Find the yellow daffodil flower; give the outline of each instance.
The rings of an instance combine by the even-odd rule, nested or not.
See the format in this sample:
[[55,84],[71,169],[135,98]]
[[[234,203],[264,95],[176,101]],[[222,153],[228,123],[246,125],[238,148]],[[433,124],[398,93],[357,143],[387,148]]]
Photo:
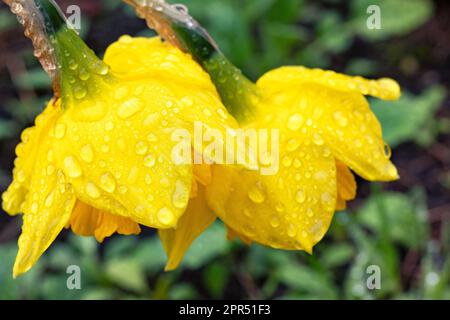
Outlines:
[[176,142],[171,139],[172,132],[180,127],[193,131],[194,120],[201,121],[210,127],[221,131],[237,127],[236,121],[228,114],[206,72],[186,54],[157,38],[150,39],[123,37],[108,48],[104,61],[99,60],[74,31],[68,28],[63,17],[53,2],[47,0],[11,1],[11,8],[25,25],[26,33],[34,42],[37,56],[54,81],[55,95],[33,126],[22,133],[22,141],[16,148],[17,157],[13,174],[13,181],[2,197],[4,210],[12,215],[23,213],[22,233],[19,239],[19,249],[13,272],[16,276],[29,270],[65,227],[81,235],[94,235],[100,241],[116,232],[122,234],[136,234],[140,232],[140,225],[156,228],[174,228],[184,212],[192,212],[188,216],[196,214],[197,208],[205,203],[203,185],[209,182],[202,167],[188,164],[175,164],[172,160],[172,152]]
[[204,29],[184,11],[161,1],[125,0],[134,6],[140,17],[145,17],[150,27],[154,28],[171,43],[190,53],[210,75],[228,109],[239,121],[242,128],[265,129],[278,129],[280,133],[279,153],[280,169],[275,175],[266,175],[240,168],[216,165],[211,167],[211,177],[203,192],[211,211],[204,207],[183,216],[177,229],[159,231],[169,257],[167,269],[173,269],[178,265],[190,243],[218,216],[227,226],[230,238],[238,236],[246,243],[255,242],[275,248],[312,252],[313,246],[322,239],[329,227],[335,211],[346,208],[346,202],[353,199],[356,194],[356,181],[350,169],[367,180],[390,181],[398,178],[397,170],[390,160],[390,151],[383,141],[381,127],[364,96],[368,95],[387,100],[396,100],[401,93],[397,83],[390,79],[370,80],[338,74],[334,72],[300,67],[283,67],[269,72],[253,84],[223,56]]

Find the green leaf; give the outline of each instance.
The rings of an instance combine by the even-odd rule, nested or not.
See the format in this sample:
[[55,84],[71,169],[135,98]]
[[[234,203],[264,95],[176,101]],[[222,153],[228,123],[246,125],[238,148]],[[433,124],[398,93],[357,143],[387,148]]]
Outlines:
[[322,297],[322,299],[333,299],[337,298],[337,291],[333,283],[323,274],[306,265],[302,265],[292,262],[284,265],[280,265],[277,271],[277,276],[279,281],[289,287],[298,291],[310,294],[316,294]]
[[[435,123],[434,115],[436,111],[442,103],[446,95],[446,91],[444,87],[439,86],[435,86],[428,89],[419,96],[415,96],[405,92],[399,101],[389,102],[378,100],[371,101],[371,107],[383,126],[383,136],[387,143],[393,147],[408,141],[415,141],[419,143],[426,137],[430,135],[434,137],[438,132],[433,132],[434,125],[428,125],[430,122]],[[424,143],[432,142],[427,139]]]
[[[388,0],[353,0],[351,3],[351,20],[349,24],[357,34],[369,40],[382,40],[390,37],[404,35],[412,31],[424,23],[431,18],[434,10],[432,1],[428,0],[410,0],[406,1]],[[381,13],[381,29],[369,29],[367,26],[367,21],[371,14],[367,12],[367,8],[371,5],[375,5],[379,6]]]
[[143,267],[136,260],[123,258],[121,259],[117,259],[111,260],[106,263],[105,270],[106,274],[112,282],[125,289],[141,293],[145,292],[148,288],[145,273]]
[[204,281],[206,287],[210,293],[214,298],[218,298],[222,295],[225,288],[228,282],[230,274],[230,270],[222,263],[213,263],[207,267],[204,273]]
[[351,262],[355,252],[354,248],[350,244],[344,243],[338,244],[332,244],[326,247],[325,248],[320,256],[320,259],[325,268],[332,268],[340,266],[344,264],[347,264]]
[[[396,241],[410,248],[419,248],[423,246],[427,237],[427,220],[426,211],[423,209],[425,201],[421,191],[416,191],[409,194],[410,195],[396,192],[386,192],[370,197],[362,208],[358,212],[358,221],[379,234],[386,232],[392,241]],[[384,217],[386,221],[382,219],[380,210],[384,210]]]

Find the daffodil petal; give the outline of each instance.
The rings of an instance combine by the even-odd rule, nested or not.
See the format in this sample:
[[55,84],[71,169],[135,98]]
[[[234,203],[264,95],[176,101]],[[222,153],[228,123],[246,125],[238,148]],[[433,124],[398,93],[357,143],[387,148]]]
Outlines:
[[400,87],[395,80],[388,78],[384,78],[376,80],[370,80],[357,76],[350,76],[337,73],[333,71],[317,69],[310,69],[299,66],[286,66],[270,71],[260,78],[257,85],[275,91],[281,88],[300,86],[305,83],[314,83],[337,91],[350,92],[373,96],[385,100],[397,100],[400,96],[401,92]]
[[356,196],[357,186],[356,181],[354,176],[351,172],[346,165],[339,161],[336,161],[337,177],[338,198],[337,199],[336,210],[342,210],[346,209],[347,205],[347,201],[353,200]]
[[348,167],[339,161],[336,161],[337,175],[337,181],[338,193],[341,198],[348,201],[354,199],[356,196],[357,186],[356,181],[354,176],[348,168]]
[[[21,207],[25,200],[28,192],[30,180],[35,171],[36,162],[40,152],[43,152],[42,149],[43,140],[47,137],[55,121],[62,113],[58,105],[50,101],[43,113],[37,116],[35,122],[35,126],[28,128],[24,130],[21,137],[22,141],[16,148],[16,153],[17,157],[14,163],[15,167],[13,171],[13,180],[7,190],[2,196],[2,204],[4,211],[11,215],[15,215],[22,212]],[[55,166],[49,166],[47,169],[50,173],[55,171]]]
[[358,174],[368,180],[388,181],[398,179],[398,174],[396,168],[389,159],[390,155],[383,140],[381,126],[375,115],[371,111],[367,100],[360,93],[339,91],[315,83],[304,83],[294,89],[284,90],[267,95],[267,103],[260,107],[260,112],[266,111],[274,114],[288,104],[290,115],[286,121],[285,126],[290,127],[294,133],[301,134],[306,130],[313,129],[313,142],[324,143],[334,156],[348,166]]
[[226,228],[227,230],[227,240],[232,241],[236,238],[237,238],[241,241],[247,245],[251,245],[252,241],[244,236],[240,234],[234,230],[227,226]]
[[211,211],[206,204],[203,186],[199,186],[197,197],[191,199],[185,213],[180,219],[176,228],[175,229],[159,230],[159,235],[168,257],[168,261],[164,270],[169,271],[176,269],[181,262],[186,252],[193,241],[205,230],[213,223],[216,217]]
[[[185,125],[183,121],[178,119],[174,112],[159,107],[168,100],[161,92],[166,92],[164,87],[153,81],[133,81],[126,83],[122,83],[116,88],[116,92],[123,90],[130,93],[116,100],[114,97],[100,96],[94,101],[86,101],[86,109],[92,108],[92,113],[102,114],[94,121],[81,118],[78,108],[67,109],[54,128],[65,127],[64,137],[55,138],[55,153],[58,163],[74,187],[78,199],[99,210],[129,218],[143,225],[158,228],[169,228],[175,226],[178,219],[183,213],[187,205],[192,181],[192,169],[189,163],[175,164],[171,154],[177,143],[171,139],[172,133]],[[139,98],[132,93],[138,89],[142,91]],[[113,106],[102,110],[107,105]]]
[[50,164],[47,158],[47,154],[44,150],[48,151],[49,141],[47,140],[40,148],[40,152],[35,167],[35,172],[31,178],[30,189],[23,207],[24,216],[23,220],[22,233],[18,242],[19,249],[13,271],[14,278],[15,277],[29,270],[43,253],[50,245],[68,222],[76,200],[72,187],[66,181],[63,172],[59,172],[51,175],[47,175],[47,169]]
[[213,166],[212,182],[207,188],[207,199],[210,206],[229,228],[246,239],[276,248],[304,250],[311,253],[314,245],[321,240],[327,230],[332,219],[335,207],[337,194],[335,161],[330,154],[324,156],[324,146],[313,145],[306,135],[296,138],[295,146],[291,143],[282,143],[280,154],[283,163],[275,175],[260,175],[255,172],[228,166]]
[[69,222],[66,227],[70,227],[74,233],[83,236],[95,236],[98,242],[102,242],[105,238],[110,236],[116,232],[123,235],[140,234],[140,229],[139,225],[130,219],[110,214],[106,212],[100,211],[80,201],[77,201]]

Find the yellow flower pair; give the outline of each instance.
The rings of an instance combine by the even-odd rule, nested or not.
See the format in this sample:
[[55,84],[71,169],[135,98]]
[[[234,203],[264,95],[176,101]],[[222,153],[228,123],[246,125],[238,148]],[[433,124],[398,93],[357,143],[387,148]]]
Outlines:
[[[50,21],[57,26],[50,31],[47,23],[45,34],[54,50],[40,58],[44,65],[52,60],[61,62],[54,80],[59,91],[36,121],[35,126],[24,131],[21,144],[17,146],[13,181],[2,197],[4,210],[12,215],[23,212],[23,225],[18,254],[14,268],[14,276],[28,271],[64,228],[70,228],[77,234],[96,237],[99,242],[116,232],[122,234],[139,234],[141,225],[158,229],[169,260],[166,269],[174,269],[178,266],[191,242],[218,217],[227,225],[230,237],[238,236],[247,243],[253,241],[276,248],[312,251],[313,246],[325,235],[335,210],[345,208],[346,201],[353,199],[356,192],[355,180],[349,168],[368,180],[392,180],[398,177],[382,139],[380,124],[371,111],[364,95],[370,95],[384,99],[397,99],[400,93],[399,86],[391,79],[373,81],[339,75],[329,71],[311,70],[300,67],[285,67],[269,72],[254,85],[226,70],[227,64],[223,64],[222,76],[233,74],[231,85],[225,87],[208,67],[213,60],[208,55],[203,62],[191,51],[192,56],[157,38],[152,39],[123,37],[108,48],[103,62],[97,59],[74,32],[58,21]],[[245,168],[220,164],[206,165],[175,164],[171,155],[176,144],[171,137],[175,130],[182,128],[192,133],[196,120],[224,133],[231,129],[246,128],[265,129],[274,128],[280,131],[280,169],[277,174],[265,176]],[[45,14],[54,9],[52,1],[35,0],[36,8],[23,6],[29,10],[36,9]],[[201,152],[193,143],[192,152]]]

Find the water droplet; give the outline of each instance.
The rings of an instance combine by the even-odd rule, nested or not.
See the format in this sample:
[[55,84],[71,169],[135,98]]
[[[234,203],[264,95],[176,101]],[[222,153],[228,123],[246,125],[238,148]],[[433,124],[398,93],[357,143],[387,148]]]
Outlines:
[[270,221],[270,225],[274,228],[276,228],[280,226],[280,220],[278,216],[274,215],[271,219]]
[[262,183],[259,182],[254,185],[248,190],[248,196],[252,202],[253,201],[255,203],[263,203],[265,200],[266,196],[264,188],[262,184]]
[[347,119],[342,111],[336,111],[333,116],[337,123],[342,127],[344,127],[348,125],[348,119]]
[[392,154],[392,151],[389,145],[385,144],[384,149],[384,153],[385,155],[388,159],[391,158]]
[[30,211],[32,214],[36,214],[38,211],[39,207],[37,202],[34,202],[31,204]]
[[114,123],[110,121],[106,123],[105,126],[105,130],[108,131],[112,131],[114,128]]
[[158,140],[156,135],[152,133],[150,133],[149,135],[148,133],[147,140],[150,142],[157,142],[157,140]]
[[320,146],[324,144],[324,141],[321,135],[317,133],[316,132],[313,136],[313,141],[316,145]]
[[183,182],[179,180],[177,180],[175,186],[175,190],[172,196],[172,200],[173,204],[176,208],[181,208],[179,209],[186,207],[189,200],[189,198],[190,194],[188,186]]
[[157,214],[157,218],[161,224],[165,225],[169,225],[173,223],[174,219],[175,218],[173,213],[169,208],[165,207],[161,209],[160,209]]
[[116,187],[116,182],[112,174],[108,172],[106,173],[104,173],[100,178],[100,187],[105,191],[109,193],[113,193],[115,191]]
[[108,153],[110,150],[110,148],[108,144],[103,144],[100,148],[101,152],[106,153]]
[[123,99],[128,95],[129,91],[128,87],[126,86],[122,86],[118,88],[117,88],[115,92],[114,93],[114,99],[118,100],[122,100]]
[[73,88],[73,93],[76,99],[82,99],[87,95],[87,91],[86,87],[82,84],[76,84]]
[[168,178],[166,177],[164,177],[160,179],[160,182],[161,186],[166,187],[168,187],[170,184],[170,182]]
[[125,186],[120,186],[118,190],[120,194],[125,194],[128,190],[129,189]]
[[55,171],[56,170],[54,166],[52,165],[48,165],[48,168],[47,166],[46,172],[48,176],[52,175]]
[[142,141],[140,141],[136,144],[135,149],[136,154],[141,155],[145,155],[147,153],[148,149],[148,147],[146,143]]
[[54,201],[54,193],[56,192],[52,191],[47,197],[45,200],[44,204],[47,208],[51,207]]
[[92,148],[90,144],[86,144],[88,145],[83,146],[80,151],[80,156],[82,160],[88,163],[92,162],[94,158],[94,153]]
[[313,210],[310,208],[308,208],[306,212],[308,217],[312,218],[314,214]]
[[292,164],[292,159],[290,157],[286,156],[285,156],[282,161],[283,166],[286,167],[290,167]]
[[295,225],[291,224],[290,224],[288,228],[288,229],[287,233],[290,238],[294,238],[296,234],[296,229]]
[[16,177],[19,183],[23,183],[26,179],[26,176],[24,171],[22,170],[18,170],[20,171],[17,171]]
[[290,130],[295,131],[299,130],[302,125],[304,121],[303,117],[300,114],[296,113],[289,117],[287,125]]
[[285,207],[283,203],[280,202],[276,204],[276,208],[275,208],[277,212],[281,213],[285,211]]
[[96,185],[94,183],[90,182],[89,181],[86,185],[86,192],[88,196],[94,199],[96,199],[100,197],[100,192]]
[[75,60],[71,60],[68,62],[68,66],[70,70],[76,70],[78,67],[78,65],[76,61]]
[[290,152],[292,152],[296,150],[299,146],[299,144],[300,144],[298,140],[293,138],[288,141],[286,149]]
[[133,98],[131,99],[126,101],[120,105],[117,111],[118,116],[123,119],[129,118],[130,117],[134,115],[138,112],[143,108],[143,104],[141,100],[137,98]]
[[323,149],[322,155],[326,158],[327,158],[331,155],[331,151],[330,148],[326,147]]
[[304,203],[306,199],[306,195],[304,191],[301,189],[299,189],[296,194],[296,201],[299,203]]
[[54,131],[54,135],[56,139],[61,139],[65,136],[66,132],[66,125],[62,123],[60,123],[56,125]]
[[84,68],[83,67],[80,71],[78,77],[79,75],[80,80],[85,81],[89,79],[90,77],[90,73]]
[[63,163],[64,171],[69,177],[73,178],[77,178],[81,176],[82,175],[82,171],[80,166],[77,160],[72,156],[69,156],[64,159]]
[[149,154],[144,158],[144,162],[145,166],[150,168],[154,166],[156,162],[156,159],[154,155],[153,154]]
[[332,209],[333,199],[331,194],[327,192],[324,192],[321,196],[321,200],[324,207],[328,210]]
[[99,75],[105,75],[109,73],[109,67],[104,63],[100,62],[94,66],[94,72]]

